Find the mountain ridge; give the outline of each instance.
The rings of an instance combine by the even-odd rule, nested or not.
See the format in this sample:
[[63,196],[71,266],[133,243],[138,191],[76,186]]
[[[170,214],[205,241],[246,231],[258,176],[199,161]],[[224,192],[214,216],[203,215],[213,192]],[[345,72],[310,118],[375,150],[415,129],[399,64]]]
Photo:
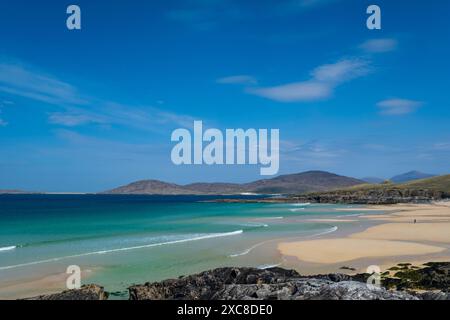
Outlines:
[[437,175],[426,173],[425,173],[415,170],[394,176],[389,179],[393,182],[396,183],[404,183],[417,180],[434,177]]
[[277,193],[290,194],[294,194],[317,191],[323,191],[363,184],[364,181],[323,171],[307,171],[299,173],[282,175],[269,179],[263,179],[241,184],[235,183],[205,183],[199,182],[182,185],[156,180],[142,180],[102,192],[102,194],[155,194],[164,195],[171,194],[186,195],[190,194],[194,195],[211,194],[235,194],[248,193],[271,194]]

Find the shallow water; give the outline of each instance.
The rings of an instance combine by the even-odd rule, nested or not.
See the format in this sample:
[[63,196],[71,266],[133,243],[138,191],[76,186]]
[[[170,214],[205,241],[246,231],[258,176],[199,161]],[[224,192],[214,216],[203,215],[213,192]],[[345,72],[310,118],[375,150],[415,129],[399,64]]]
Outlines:
[[[281,264],[280,258],[275,249],[265,245],[275,239],[294,237],[311,237],[337,231],[338,225],[331,223],[312,223],[305,220],[322,216],[334,217],[347,215],[346,211],[335,211],[336,205],[294,204],[215,203],[202,201],[219,198],[215,196],[142,196],[78,195],[1,195],[0,200],[0,285],[32,277],[43,277],[51,274],[64,273],[68,265],[77,265],[89,275],[85,282],[102,284],[109,292],[124,292],[130,284],[154,281],[222,266],[245,266],[266,267]],[[355,215],[353,210],[348,215]]]

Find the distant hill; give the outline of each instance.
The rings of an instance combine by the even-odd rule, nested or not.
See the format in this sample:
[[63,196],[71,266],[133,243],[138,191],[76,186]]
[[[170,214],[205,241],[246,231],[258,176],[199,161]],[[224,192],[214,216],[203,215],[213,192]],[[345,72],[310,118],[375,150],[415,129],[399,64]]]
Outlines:
[[323,203],[343,203],[366,204],[383,204],[402,203],[448,199],[450,198],[450,175],[445,175],[424,179],[416,180],[402,184],[386,183],[374,185],[370,184],[359,185],[325,192],[315,192],[296,196],[298,201],[307,201]]
[[411,181],[416,180],[434,177],[436,175],[425,173],[424,173],[417,171],[411,171],[406,173],[394,176],[390,180],[395,183],[403,183]]
[[156,180],[144,180],[135,182],[108,191],[102,192],[108,194],[149,194],[176,195],[191,194],[195,195],[204,194],[233,194],[248,193],[271,194],[277,193],[290,194],[294,194],[317,191],[324,191],[353,186],[365,183],[361,180],[321,171],[309,171],[303,173],[283,175],[270,179],[264,179],[242,184],[222,183],[194,183],[186,185],[181,185],[163,182]]
[[377,185],[365,184],[353,186],[347,188],[340,189],[337,191],[366,190],[394,189],[400,190],[409,189],[414,190],[425,189],[429,190],[445,192],[450,193],[450,175],[444,175],[440,176],[436,176],[429,178],[421,179],[398,184],[390,183],[384,183]]
[[282,193],[286,194],[301,193],[315,191],[323,191],[358,185],[364,183],[363,181],[357,179],[322,171],[310,171],[296,174],[283,175],[270,179],[259,180],[251,183],[245,184],[244,187],[248,192],[263,193]]
[[230,183],[194,183],[183,186],[185,190],[202,194],[226,194],[241,193],[246,191],[243,185]]
[[199,194],[180,185],[169,183],[157,180],[140,180],[142,181],[137,181],[102,193],[113,194],[169,194]]
[[375,177],[365,177],[360,179],[362,180],[362,181],[373,184],[379,184],[384,182],[386,180],[381,178]]
[[417,180],[405,183],[401,185],[402,188],[419,189],[428,189],[438,191],[446,192],[446,193],[450,194],[450,175],[445,175],[441,176],[437,176],[430,178]]

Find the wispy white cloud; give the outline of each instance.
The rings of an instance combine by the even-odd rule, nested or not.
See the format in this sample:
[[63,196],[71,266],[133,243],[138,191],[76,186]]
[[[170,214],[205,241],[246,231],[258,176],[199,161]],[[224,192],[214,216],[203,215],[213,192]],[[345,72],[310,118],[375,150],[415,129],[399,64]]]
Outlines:
[[379,107],[381,114],[388,115],[403,115],[411,113],[415,111],[422,106],[423,106],[424,102],[412,100],[395,98],[381,101],[377,103],[377,107]]
[[370,72],[370,63],[364,59],[355,58],[353,59],[344,59],[332,64],[325,64],[314,69],[311,73],[311,79],[301,82],[290,83],[272,87],[246,89],[248,93],[281,102],[305,102],[326,99],[333,95],[335,88],[341,84],[356,78],[364,76]]
[[368,61],[356,58],[354,59],[345,59],[337,62],[333,64],[327,64],[317,67],[312,73],[314,80],[333,84],[339,84],[362,76],[366,75],[370,70]]
[[279,102],[305,102],[319,100],[327,98],[331,96],[333,92],[333,88],[328,84],[315,81],[309,81],[305,82],[300,82],[271,87],[250,89],[249,87],[246,91],[251,94],[255,95]]
[[92,124],[106,126],[120,126],[127,127],[143,131],[162,132],[167,128],[175,126],[180,127],[191,127],[195,118],[190,116],[166,111],[150,106],[132,106],[111,102],[102,102],[97,105],[95,109],[90,110],[81,108],[70,108],[63,112],[49,113],[49,122],[53,124],[70,127]]
[[14,105],[14,102],[13,102],[9,100],[2,100],[0,103],[0,107],[10,105]]
[[49,114],[49,119],[48,119],[50,123],[65,126],[72,127],[92,123],[104,123],[96,117],[89,116],[89,115],[82,112],[66,111],[68,112],[57,112]]
[[250,85],[254,85],[258,83],[256,78],[252,76],[248,75],[236,75],[232,76],[229,76],[217,79],[216,82],[222,84],[237,84]]
[[368,40],[361,44],[360,47],[362,49],[366,52],[371,53],[383,53],[393,51],[398,48],[398,42],[396,39],[390,38],[385,38],[381,39],[374,39]]
[[175,124],[179,126],[187,128],[188,127],[192,127],[194,120],[197,120],[193,117],[188,115],[179,114],[161,110],[155,109],[154,108],[154,112],[156,116],[156,122],[160,124]]
[[[192,125],[194,118],[183,114],[179,114],[151,106],[139,106],[127,105],[81,94],[77,87],[54,76],[42,73],[36,69],[20,64],[0,63],[0,91],[9,95],[23,97],[48,104],[55,105],[63,110],[49,113],[49,123],[69,127],[92,124],[103,125],[118,125],[148,131],[160,131],[165,126],[183,126]],[[6,122],[2,120],[2,124],[6,126]],[[5,100],[4,104],[9,103]]]
[[450,151],[450,142],[440,142],[433,144],[433,147],[435,150]]
[[[5,106],[12,105],[13,103],[12,101],[6,100],[1,100],[0,103],[0,115],[1,115]],[[8,122],[7,122],[3,119],[0,116],[0,127],[4,127],[8,125]]]
[[310,168],[326,168],[333,165],[348,152],[335,141],[325,141],[313,140],[301,142],[295,141],[284,140],[280,142],[280,152],[282,155],[284,161],[297,163]]
[[33,99],[38,101],[57,105],[62,103],[67,104],[85,104],[86,102],[79,94],[74,86],[71,85],[54,77],[42,73],[20,64],[4,63],[0,63],[0,92]]

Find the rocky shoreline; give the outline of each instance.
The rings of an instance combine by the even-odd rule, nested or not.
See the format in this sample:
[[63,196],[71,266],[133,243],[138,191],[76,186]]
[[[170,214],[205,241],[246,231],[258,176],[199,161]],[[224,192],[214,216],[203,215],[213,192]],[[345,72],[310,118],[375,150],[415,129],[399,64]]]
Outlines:
[[387,189],[375,189],[352,191],[348,190],[344,191],[333,191],[322,193],[314,193],[302,196],[292,197],[297,201],[305,201],[317,203],[345,204],[380,205],[406,203],[424,203],[434,201],[441,201],[446,199],[450,199],[450,194],[444,192],[432,190],[417,190],[389,188]]
[[450,200],[450,194],[445,192],[430,190],[419,190],[399,189],[393,188],[389,189],[360,190],[356,191],[350,190],[343,190],[315,193],[311,193],[303,195],[289,196],[273,198],[247,199],[219,199],[208,202],[243,203],[303,203],[307,202],[312,203],[335,204],[348,204],[371,205],[386,205],[393,204],[416,203],[427,203],[435,201]]
[[[390,269],[381,275],[381,287],[366,284],[370,274],[349,275],[337,273],[312,276],[302,276],[296,271],[279,268],[261,269],[243,267],[239,268],[228,267],[215,269],[197,274],[156,282],[129,286],[129,300],[136,300],[450,300],[450,262],[439,262],[429,263],[420,268],[407,264],[400,264]],[[79,290],[68,290],[60,293],[29,298],[33,300],[107,300],[109,295],[100,285],[85,285]]]

